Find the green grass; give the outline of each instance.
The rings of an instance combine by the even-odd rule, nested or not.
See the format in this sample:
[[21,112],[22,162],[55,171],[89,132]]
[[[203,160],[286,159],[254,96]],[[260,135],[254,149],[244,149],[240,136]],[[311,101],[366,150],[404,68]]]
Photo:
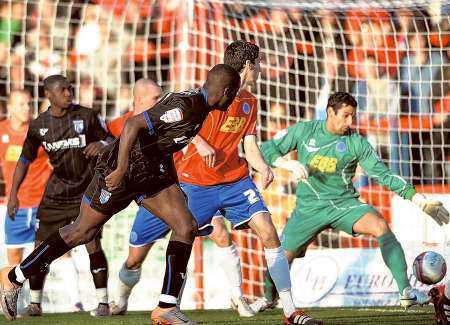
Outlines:
[[[421,325],[430,325],[434,324],[434,315],[432,307],[420,308],[413,308],[405,312],[398,307],[379,307],[377,308],[324,308],[308,309],[307,311],[310,315],[323,320],[325,325],[373,325],[377,324],[390,325],[404,325],[408,324]],[[94,319],[86,313],[46,314],[41,317],[27,317],[16,320],[15,323],[7,322],[4,318],[0,319],[0,324],[7,324],[22,325],[26,324],[39,325],[88,325],[93,324],[97,325],[140,324],[150,325],[150,318],[148,312],[131,312],[125,316],[117,316],[98,319]],[[282,324],[281,317],[281,310],[267,311],[252,318],[239,318],[235,311],[227,310],[209,310],[207,311],[187,311],[186,314],[199,324],[256,325]]]

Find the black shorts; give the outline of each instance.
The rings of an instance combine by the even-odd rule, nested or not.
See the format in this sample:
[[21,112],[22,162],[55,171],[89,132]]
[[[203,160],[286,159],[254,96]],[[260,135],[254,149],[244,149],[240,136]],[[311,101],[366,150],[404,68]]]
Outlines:
[[[104,162],[99,160],[96,167],[94,177],[86,190],[82,200],[95,210],[107,216],[111,216],[126,208],[134,199],[138,205],[144,199],[155,195],[164,189],[174,184],[178,183],[178,179],[171,155],[147,165],[139,170],[139,176],[133,173],[125,175],[124,180],[120,186],[111,192],[107,190],[104,179],[112,170],[106,166]],[[136,166],[130,170],[137,170]]]
[[72,222],[77,218],[79,214],[80,204],[74,205],[72,204],[68,205],[60,204],[62,205],[51,204],[43,200],[39,206],[37,216],[38,222],[38,226],[36,234],[36,240],[41,241],[45,240],[49,236],[54,232],[60,228],[64,227]]

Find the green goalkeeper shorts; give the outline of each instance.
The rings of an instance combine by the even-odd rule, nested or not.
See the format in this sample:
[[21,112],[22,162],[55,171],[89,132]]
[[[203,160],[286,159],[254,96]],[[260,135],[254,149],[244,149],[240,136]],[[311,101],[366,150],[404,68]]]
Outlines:
[[283,248],[292,252],[298,257],[304,256],[308,245],[323,229],[331,228],[343,231],[353,236],[358,235],[353,232],[353,224],[367,213],[379,214],[373,207],[360,201],[355,198],[351,199],[314,201],[313,204],[306,204],[298,200],[297,205],[287,222],[282,233],[281,240]]

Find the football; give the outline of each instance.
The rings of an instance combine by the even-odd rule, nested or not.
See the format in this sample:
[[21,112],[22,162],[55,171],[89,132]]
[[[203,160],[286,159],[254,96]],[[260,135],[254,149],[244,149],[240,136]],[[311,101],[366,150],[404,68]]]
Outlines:
[[446,263],[442,255],[436,252],[432,251],[427,251],[418,255],[415,259],[413,265],[413,272],[418,281],[428,285],[435,284],[442,280],[446,274],[447,268]]

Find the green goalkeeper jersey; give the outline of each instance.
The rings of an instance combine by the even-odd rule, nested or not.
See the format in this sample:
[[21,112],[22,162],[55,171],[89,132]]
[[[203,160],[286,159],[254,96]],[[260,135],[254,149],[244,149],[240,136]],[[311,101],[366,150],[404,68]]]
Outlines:
[[278,132],[273,139],[262,143],[261,148],[264,158],[272,167],[276,159],[294,150],[298,151],[298,160],[309,169],[309,179],[300,182],[297,188],[297,198],[305,202],[314,202],[309,200],[333,200],[359,197],[359,194],[354,187],[352,182],[358,162],[369,177],[376,179],[380,184],[386,186],[403,198],[410,199],[415,193],[414,187],[399,176],[391,172],[378,156],[366,139],[357,133],[350,133],[346,135],[333,135],[326,128],[326,121],[311,121],[298,123]]

